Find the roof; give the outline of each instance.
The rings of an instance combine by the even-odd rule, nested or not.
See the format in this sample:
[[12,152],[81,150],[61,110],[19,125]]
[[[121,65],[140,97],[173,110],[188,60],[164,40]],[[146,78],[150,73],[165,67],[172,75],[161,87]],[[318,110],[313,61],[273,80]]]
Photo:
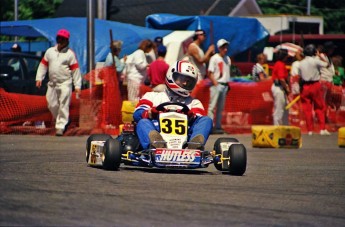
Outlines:
[[[303,37],[304,40],[311,40],[320,41],[335,40],[344,41],[345,39],[345,34],[307,34],[303,35]],[[275,43],[284,42],[291,42],[294,40],[299,43],[302,39],[302,35],[298,34],[292,35],[294,34],[284,34],[282,35],[271,35],[269,38],[269,42]]]
[[[216,16],[228,16],[237,5],[244,2],[247,4],[240,4],[248,8],[248,3],[255,4],[255,1],[241,0],[125,0],[108,0],[107,8],[108,14],[108,20],[116,21],[126,23],[142,26],[145,26],[145,17],[151,14],[164,13],[174,14],[183,16],[196,15],[204,15],[204,14]],[[55,17],[85,17],[87,11],[86,0],[64,0],[56,12]]]

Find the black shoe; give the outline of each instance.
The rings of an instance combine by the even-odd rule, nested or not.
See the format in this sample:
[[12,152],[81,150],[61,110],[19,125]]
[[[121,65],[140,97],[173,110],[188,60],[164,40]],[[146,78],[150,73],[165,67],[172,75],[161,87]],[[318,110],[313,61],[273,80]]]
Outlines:
[[211,134],[224,134],[225,132],[222,128],[218,129],[217,128],[213,128],[211,132]]
[[191,139],[188,143],[188,148],[191,149],[196,149],[203,150],[204,144],[205,139],[203,135],[199,134],[197,135]]
[[66,125],[65,124],[64,132],[66,132],[71,123],[71,119],[68,119],[68,121]]

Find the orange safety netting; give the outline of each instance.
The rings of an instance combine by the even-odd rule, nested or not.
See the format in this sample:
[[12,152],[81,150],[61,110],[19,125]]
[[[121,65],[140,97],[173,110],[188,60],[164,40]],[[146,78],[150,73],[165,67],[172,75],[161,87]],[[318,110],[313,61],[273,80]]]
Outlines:
[[[119,126],[122,122],[121,113],[122,100],[126,99],[127,92],[126,86],[120,85],[117,79],[116,72],[113,67],[106,67],[94,70],[84,76],[84,79],[90,83],[90,88],[83,90],[78,100],[73,92],[70,108],[70,118],[71,122],[65,134],[66,135],[85,135],[93,133],[107,133],[115,135],[119,133]],[[251,125],[271,125],[273,121],[272,117],[273,103],[273,99],[271,89],[272,82],[269,80],[260,82],[230,82],[231,89],[228,93],[222,119],[222,125],[226,132],[231,133],[247,133],[251,132]],[[30,134],[55,135],[54,121],[47,107],[47,102],[45,96],[36,96],[13,93],[9,93],[0,88],[0,134]],[[336,108],[330,107],[327,112],[327,130],[334,131],[340,127],[345,126],[345,96],[344,89],[338,87],[333,89],[333,97]],[[306,131],[304,116],[302,110],[300,101],[290,108],[289,115],[290,124],[301,127],[302,131]],[[206,80],[197,84],[195,89],[192,94],[193,97],[200,99],[207,111],[209,99],[209,84]],[[143,85],[140,90],[141,94],[151,90],[151,88]],[[316,123],[315,130],[319,129]]]

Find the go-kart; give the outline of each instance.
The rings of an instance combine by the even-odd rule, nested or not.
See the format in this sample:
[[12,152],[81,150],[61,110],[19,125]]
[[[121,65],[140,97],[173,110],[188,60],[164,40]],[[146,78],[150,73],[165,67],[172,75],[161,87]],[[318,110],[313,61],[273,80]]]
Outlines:
[[[183,169],[188,169],[207,168],[212,162],[218,171],[226,171],[233,175],[243,175],[246,170],[247,158],[245,146],[234,138],[218,138],[214,145],[214,150],[211,152],[204,150],[204,146],[200,145],[200,149],[188,149],[188,145],[192,142],[187,142],[188,120],[189,107],[182,103],[165,102],[157,106],[155,110],[159,111],[158,118],[160,129],[160,133],[164,141],[154,141],[148,149],[143,149],[136,134],[134,123],[128,123],[124,125],[122,131],[118,137],[114,138],[107,134],[94,134],[89,136],[86,143],[86,161],[89,166],[96,166],[108,170],[117,170],[122,163],[126,165],[148,167]],[[164,148],[156,148],[158,144],[165,144]]]

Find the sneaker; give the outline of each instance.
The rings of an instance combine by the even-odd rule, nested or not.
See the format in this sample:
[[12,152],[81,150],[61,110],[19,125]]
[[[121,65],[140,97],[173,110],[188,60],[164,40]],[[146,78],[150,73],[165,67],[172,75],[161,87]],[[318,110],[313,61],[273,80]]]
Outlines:
[[56,136],[63,136],[64,130],[62,129],[56,129]]
[[197,149],[202,150],[204,145],[204,140],[205,142],[204,136],[200,134],[198,134],[189,141],[188,146],[189,149]]
[[314,132],[310,131],[308,133],[309,136],[313,135],[313,133]]
[[326,136],[331,135],[330,132],[327,131],[327,129],[322,130],[320,131],[320,135],[328,135]]
[[154,130],[152,130],[151,132],[150,130],[149,137],[151,146],[153,146],[155,148],[166,148],[166,143],[163,138],[158,131]]

